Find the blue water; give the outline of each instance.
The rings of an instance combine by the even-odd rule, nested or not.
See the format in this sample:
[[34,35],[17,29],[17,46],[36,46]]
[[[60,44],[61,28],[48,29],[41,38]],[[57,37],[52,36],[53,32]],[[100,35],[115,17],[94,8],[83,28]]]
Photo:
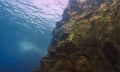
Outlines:
[[52,30],[54,29],[55,25],[56,22],[60,20],[64,9],[67,4],[67,0],[66,1],[64,0],[58,1],[60,0],[53,0],[49,2],[49,0],[9,0],[0,0],[0,72],[31,72],[39,67],[39,63],[41,58],[47,53],[47,49],[50,43],[52,36]]

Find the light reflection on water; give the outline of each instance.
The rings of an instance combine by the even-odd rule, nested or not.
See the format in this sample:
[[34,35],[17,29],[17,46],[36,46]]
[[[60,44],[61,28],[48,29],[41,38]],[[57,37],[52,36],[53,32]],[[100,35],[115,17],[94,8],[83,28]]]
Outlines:
[[[18,24],[22,25],[27,28],[30,29],[41,32],[41,33],[45,33],[47,31],[45,30],[52,31],[55,26],[56,21],[59,21],[61,18],[61,16],[63,12],[63,10],[67,4],[67,1],[69,0],[3,0],[1,1],[0,2],[2,2],[2,5],[0,5],[9,12],[10,12],[10,13],[13,17],[12,16],[11,20],[16,20],[16,17],[19,18],[20,21],[16,21],[16,24]],[[24,23],[21,24],[21,20],[22,21],[25,20]],[[33,28],[34,26],[34,30]]]

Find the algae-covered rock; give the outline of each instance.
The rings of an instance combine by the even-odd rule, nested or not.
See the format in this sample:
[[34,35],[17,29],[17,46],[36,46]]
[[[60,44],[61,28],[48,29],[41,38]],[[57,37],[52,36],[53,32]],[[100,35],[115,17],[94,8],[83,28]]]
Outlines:
[[41,61],[41,66],[39,70],[36,72],[120,72],[120,1],[118,0],[70,0],[68,5],[64,12],[63,17],[64,18],[55,25],[57,25],[53,32],[53,38],[51,44],[49,48],[48,53]]

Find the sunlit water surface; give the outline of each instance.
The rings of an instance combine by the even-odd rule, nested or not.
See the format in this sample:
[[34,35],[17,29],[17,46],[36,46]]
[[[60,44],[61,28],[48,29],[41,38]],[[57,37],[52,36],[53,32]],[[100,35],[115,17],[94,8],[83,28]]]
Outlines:
[[52,30],[54,29],[55,25],[56,22],[60,20],[64,9],[68,2],[68,0],[0,0],[0,72],[31,72],[39,66],[39,62],[40,58],[44,56],[47,52],[47,49],[50,43],[50,41],[52,37]]

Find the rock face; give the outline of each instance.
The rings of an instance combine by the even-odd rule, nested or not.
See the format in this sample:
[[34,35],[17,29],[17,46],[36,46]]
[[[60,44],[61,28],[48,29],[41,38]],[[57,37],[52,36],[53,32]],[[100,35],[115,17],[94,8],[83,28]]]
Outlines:
[[70,0],[68,5],[64,12],[63,17],[63,18],[61,21],[57,22],[56,27],[53,32],[53,37],[48,53],[45,57],[41,59],[40,69],[37,71],[35,72],[120,72],[120,1],[118,0]]

